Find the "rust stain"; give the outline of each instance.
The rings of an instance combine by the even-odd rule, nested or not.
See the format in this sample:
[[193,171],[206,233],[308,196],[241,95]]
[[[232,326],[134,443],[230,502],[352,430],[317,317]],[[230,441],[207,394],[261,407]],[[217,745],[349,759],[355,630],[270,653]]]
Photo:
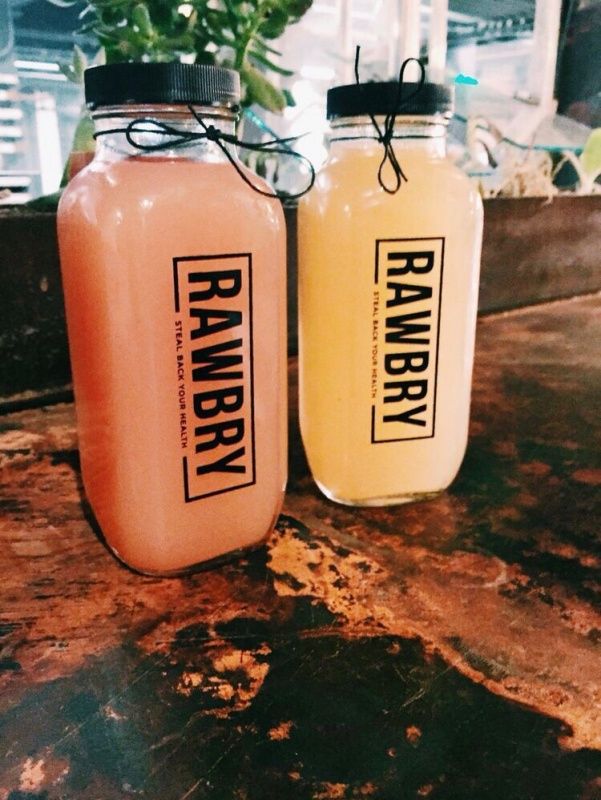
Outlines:
[[581,483],[596,486],[601,485],[601,469],[592,469],[580,469],[572,473],[572,478]]
[[550,465],[539,461],[531,461],[533,462],[523,463],[519,465],[519,470],[525,474],[536,477],[544,477],[550,474],[552,468]]
[[[406,542],[402,537],[373,540],[366,529],[360,539],[356,529],[353,536],[317,521],[311,533],[302,533],[284,522],[270,545],[270,565],[275,577],[275,589],[284,596],[307,596],[320,599],[338,617],[347,636],[391,634],[419,638],[461,672],[496,693],[565,721],[573,731],[561,741],[563,746],[573,749],[582,747],[601,748],[601,662],[595,642],[582,633],[586,630],[601,629],[601,617],[594,609],[566,595],[560,587],[549,593],[558,602],[550,604],[528,588],[529,580],[517,565],[508,565],[486,554],[456,551],[447,556]],[[307,520],[307,504],[303,503],[303,517]],[[288,510],[295,501],[288,499]]]
[[74,410],[71,405],[57,405],[42,411],[26,411],[11,415],[11,428],[0,433],[0,562],[3,578],[0,588],[0,623],[9,631],[2,639],[3,657],[9,657],[17,667],[0,672],[0,711],[19,700],[33,684],[61,678],[123,643],[125,638],[149,653],[166,654],[179,629],[200,621],[210,626],[242,616],[252,608],[255,618],[269,619],[279,601],[268,584],[259,588],[237,564],[186,578],[163,580],[136,575],[124,568],[110,555],[91,528],[82,508],[82,488],[77,470]]
[[517,459],[519,454],[516,442],[512,440],[501,440],[493,444],[493,451],[500,456],[511,459]]
[[14,429],[0,433],[0,453],[10,455],[11,453],[20,452],[24,454],[32,452],[37,445],[44,441],[44,435],[21,429]]
[[[49,748],[45,748],[39,754],[27,757],[24,761],[3,778],[17,785],[20,792],[30,794],[46,793],[50,789],[63,783],[70,770],[69,762],[64,759],[55,757]],[[0,788],[0,799],[6,790]],[[8,792],[6,796],[12,794]]]
[[513,506],[499,508],[499,517],[505,520],[510,520],[515,522],[520,521],[523,517],[523,512]]
[[422,733],[420,728],[414,725],[406,727],[405,736],[408,742],[413,746],[417,746],[421,739]]
[[198,692],[219,703],[217,707],[211,706],[202,711],[203,715],[225,718],[236,712],[245,711],[259,692],[269,671],[269,664],[264,659],[271,651],[267,644],[261,644],[254,650],[241,650],[217,638],[205,645],[203,651],[198,657],[205,667],[203,671],[184,670],[175,687],[176,692],[184,696],[189,697]]
[[321,781],[319,790],[313,795],[314,800],[342,800],[345,798],[348,785],[344,783],[322,782]]
[[521,491],[516,497],[516,501],[518,505],[524,508],[535,508],[538,504],[539,500],[535,495],[527,491]]
[[268,731],[268,736],[271,741],[280,741],[289,739],[293,723],[291,720],[279,722],[279,724]]
[[19,789],[24,792],[36,792],[40,790],[43,784],[45,775],[44,768],[44,759],[35,760],[30,757],[25,762],[19,780]]
[[285,524],[280,524],[280,532],[271,542],[269,548],[270,567],[273,573],[276,591],[282,596],[311,596],[323,599],[328,595],[328,606],[334,613],[342,615],[348,621],[361,625],[372,621],[376,625],[383,626],[372,613],[374,609],[380,617],[388,618],[389,613],[384,604],[375,609],[362,605],[359,599],[361,592],[374,582],[368,579],[367,571],[373,572],[376,580],[384,578],[386,571],[375,562],[345,548],[343,557],[325,542],[313,541],[313,547],[306,547],[307,543],[294,535],[293,530]]
[[593,779],[586,784],[582,795],[580,800],[598,800],[601,795],[601,776]]
[[601,570],[601,558],[578,547],[573,544],[564,542],[561,540],[550,531],[541,531],[536,537],[536,550],[539,552],[548,553],[564,559],[578,562],[582,566],[591,569]]
[[194,672],[184,672],[176,687],[176,691],[181,694],[188,697],[192,695],[194,689],[195,689],[203,685],[204,677],[202,673]]
[[127,717],[117,712],[111,705],[105,705],[102,710],[104,715],[106,719],[109,719],[118,722],[126,721]]

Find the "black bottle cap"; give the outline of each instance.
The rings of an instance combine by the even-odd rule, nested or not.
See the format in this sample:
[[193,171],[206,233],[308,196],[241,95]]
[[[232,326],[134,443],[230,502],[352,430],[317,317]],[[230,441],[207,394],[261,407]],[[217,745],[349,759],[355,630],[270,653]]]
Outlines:
[[116,106],[130,104],[191,104],[196,105],[237,107],[240,100],[240,79],[237,71],[207,65],[171,62],[167,63],[117,63],[89,68],[84,73],[86,104],[92,110],[104,106]]
[[398,92],[398,82],[389,82],[374,82],[337,86],[327,92],[327,119],[358,116],[367,114],[384,115],[394,112],[401,116],[430,116],[438,114],[451,115],[453,107],[453,88],[441,84],[425,83],[417,93],[418,83],[404,82],[400,106],[396,107]]

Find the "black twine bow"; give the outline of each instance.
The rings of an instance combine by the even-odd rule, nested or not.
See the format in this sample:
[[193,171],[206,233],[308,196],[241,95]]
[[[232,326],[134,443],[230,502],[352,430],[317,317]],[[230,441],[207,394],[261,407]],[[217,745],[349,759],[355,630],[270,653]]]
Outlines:
[[[211,124],[207,125],[191,105],[187,107],[203,131],[186,131],[148,117],[134,119],[125,127],[96,132],[94,138],[110,134],[123,133],[129,145],[138,150],[146,152],[154,152],[187,145],[196,141],[210,141],[218,146],[244,182],[256,192],[269,198],[296,199],[304,195],[313,187],[316,177],[315,168],[307,157],[291,149],[288,145],[300,137],[290,137],[257,143],[240,140],[236,135],[225,133]],[[225,145],[230,144],[247,150],[287,156],[297,159],[307,166],[310,174],[309,184],[300,192],[292,193],[263,190],[250,179],[241,165]],[[170,138],[157,144],[148,144],[137,138],[146,134],[160,134]]]
[[[425,69],[420,60],[412,57],[404,60],[399,71],[398,87],[394,105],[391,111],[385,117],[383,129],[379,126],[374,114],[367,112],[377,133],[377,141],[384,146],[384,154],[378,170],[378,180],[383,190],[390,194],[395,194],[400,188],[403,181],[409,182],[396,156],[392,143],[396,118],[402,107],[415,97],[421,91],[425,81]],[[403,98],[404,80],[405,71],[409,64],[414,61],[420,66],[420,77],[417,86],[407,97]],[[394,172],[394,189],[387,186],[383,177],[383,171],[387,161]],[[362,88],[359,75],[360,46],[356,46],[354,70],[357,87]]]

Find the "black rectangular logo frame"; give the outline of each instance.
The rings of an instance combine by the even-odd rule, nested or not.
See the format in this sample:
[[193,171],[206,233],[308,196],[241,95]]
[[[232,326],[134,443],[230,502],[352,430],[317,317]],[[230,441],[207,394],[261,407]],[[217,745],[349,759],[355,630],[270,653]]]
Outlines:
[[255,415],[254,398],[254,345],[253,322],[253,294],[252,271],[252,253],[228,253],[209,255],[173,257],[174,305],[176,314],[180,314],[180,286],[179,265],[184,262],[199,261],[217,261],[225,259],[242,258],[247,259],[248,273],[249,317],[250,351],[250,381],[251,395],[250,399],[252,470],[252,480],[233,486],[198,495],[191,495],[189,485],[188,459],[186,455],[182,458],[184,499],[187,504],[192,502],[243,488],[256,485]]
[[391,439],[375,439],[375,417],[376,407],[372,403],[371,412],[370,440],[372,444],[388,443],[404,441],[409,441],[434,438],[436,426],[436,411],[438,380],[438,368],[440,337],[440,330],[445,252],[445,237],[428,236],[428,237],[384,238],[375,240],[375,259],[374,284],[378,288],[379,268],[379,252],[381,243],[395,243],[427,241],[441,241],[441,258],[437,324],[436,329],[436,348],[435,361],[432,433],[424,436],[403,437]]

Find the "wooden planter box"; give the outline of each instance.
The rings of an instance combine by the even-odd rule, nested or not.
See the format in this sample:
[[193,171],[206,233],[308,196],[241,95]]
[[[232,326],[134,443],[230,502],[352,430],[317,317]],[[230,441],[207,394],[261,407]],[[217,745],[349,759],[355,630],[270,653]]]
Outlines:
[[601,194],[593,196],[560,196],[549,202],[536,198],[512,199],[495,199],[485,201],[485,219],[479,306],[481,311],[501,310],[575,295],[595,292],[601,289]]
[[[601,290],[601,195],[588,197],[561,196],[548,203],[540,198],[485,200],[485,222],[479,307],[481,312],[489,312]],[[27,392],[62,392],[70,379],[54,214],[28,211],[22,208],[0,209],[0,399],[0,405],[22,405],[28,402]],[[285,209],[288,226],[288,252],[289,343],[291,352],[296,352],[296,208]]]
[[0,399],[33,390],[56,390],[70,382],[70,374],[56,235],[56,217],[54,213],[34,212],[19,207],[0,209]]

